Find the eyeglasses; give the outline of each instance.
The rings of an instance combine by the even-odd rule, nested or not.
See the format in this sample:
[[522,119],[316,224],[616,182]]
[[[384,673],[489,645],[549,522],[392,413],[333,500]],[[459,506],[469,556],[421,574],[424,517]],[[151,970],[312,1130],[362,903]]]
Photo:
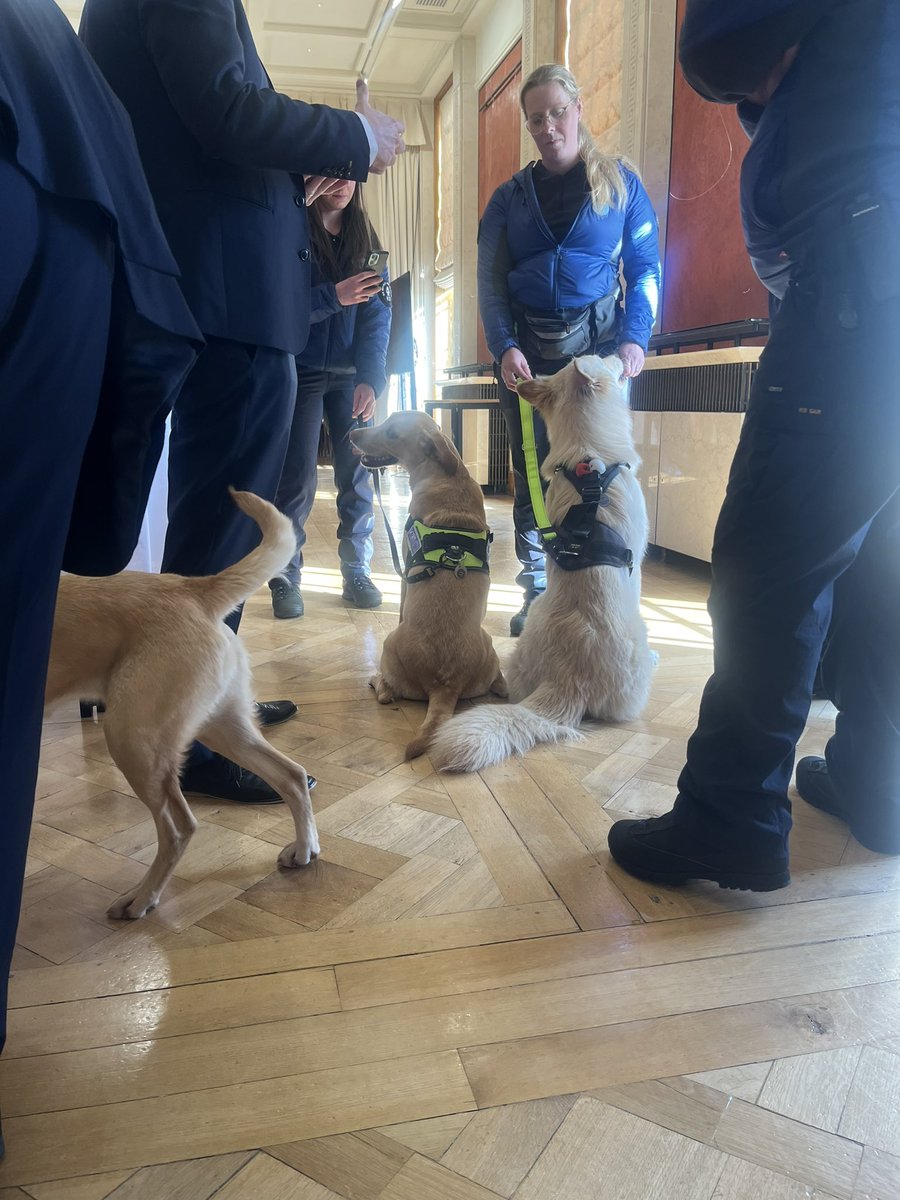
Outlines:
[[565,116],[568,110],[574,102],[574,99],[564,106],[555,108],[544,113],[534,114],[526,119],[525,124],[531,133],[539,133],[548,121],[552,121],[554,126],[558,126]]

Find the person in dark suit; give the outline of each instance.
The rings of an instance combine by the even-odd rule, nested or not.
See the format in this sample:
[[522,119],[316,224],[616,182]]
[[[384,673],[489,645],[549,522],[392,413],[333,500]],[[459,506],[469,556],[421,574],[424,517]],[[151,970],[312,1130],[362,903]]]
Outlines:
[[177,269],[158,222],[127,117],[53,0],[3,0],[0,9],[0,489],[0,753],[4,774],[0,808],[0,1050],[4,1043],[7,982],[15,939],[38,768],[44,688],[59,568],[98,575],[123,569],[134,549],[162,439],[165,417],[203,342],[177,284]]
[[[182,273],[185,295],[206,338],[206,347],[175,405],[169,451],[169,526],[161,569],[186,575],[215,574],[247,554],[256,536],[229,500],[228,484],[274,499],[289,436],[296,388],[294,358],[305,346],[309,326],[311,266],[304,175],[360,180],[387,167],[402,148],[402,125],[371,108],[364,87],[355,113],[297,101],[274,91],[257,53],[242,2],[230,0],[86,0],[80,35],[129,114],[161,221]],[[185,790],[246,802],[278,802],[280,798],[259,778],[196,746],[181,779]],[[297,712],[288,701],[258,707],[264,724]],[[236,630],[239,612],[228,621]]]
[[788,788],[823,646],[821,681],[839,713],[824,756],[806,756],[797,764],[795,787],[803,801],[844,821],[861,845],[881,854],[900,855],[900,404],[897,397],[900,355],[900,7],[895,0],[688,0],[680,44],[681,65],[694,90],[716,102],[733,103],[753,142],[742,167],[741,206],[748,252],[759,277],[780,301],[754,383],[713,544],[710,607],[714,638],[714,673],[705,689],[673,811],[644,821],[618,821],[609,832],[609,849],[619,865],[641,878],[674,884],[702,878],[733,889],[774,890],[788,884],[791,807]]

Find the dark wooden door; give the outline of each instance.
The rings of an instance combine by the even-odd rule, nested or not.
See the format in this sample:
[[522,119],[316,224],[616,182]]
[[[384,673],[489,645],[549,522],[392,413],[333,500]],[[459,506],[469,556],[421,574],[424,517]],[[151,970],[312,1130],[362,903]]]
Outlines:
[[[663,293],[662,331],[667,332],[753,317],[768,315],[767,293],[754,274],[745,249],[739,211],[739,176],[748,142],[732,106],[711,104],[698,96],[684,80],[676,64],[674,95],[667,236]],[[679,31],[687,0],[678,0],[678,25]]]
[[[518,96],[521,84],[522,48],[519,40],[479,91],[479,138],[478,205],[479,219],[496,188],[511,177],[520,167],[520,134],[522,119]],[[487,347],[480,319],[478,325],[478,357],[481,362],[490,362],[490,353]]]

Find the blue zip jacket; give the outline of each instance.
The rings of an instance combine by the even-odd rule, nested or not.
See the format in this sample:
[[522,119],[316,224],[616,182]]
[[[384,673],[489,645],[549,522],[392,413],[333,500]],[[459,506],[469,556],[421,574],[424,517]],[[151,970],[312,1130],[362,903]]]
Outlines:
[[[819,214],[868,193],[885,202],[880,213],[889,224],[880,231],[876,225],[866,239],[870,252],[890,254],[888,226],[900,222],[900,2],[890,0],[689,0],[678,51],[687,81],[705,98],[738,105],[739,115],[753,142],[742,167],[741,206],[747,247],[758,276],[773,294],[783,298],[791,273],[790,245],[799,237],[814,232]],[[766,106],[761,108],[747,99],[794,44],[800,46],[795,61]]]
[[[391,309],[376,297],[357,305],[343,306],[339,303],[335,284],[323,278],[315,261],[313,267],[313,286],[311,292],[310,333],[306,347],[296,358],[298,369],[344,373],[355,372],[355,383],[369,383],[377,397],[386,387],[386,358],[391,326]],[[386,269],[381,275],[386,282],[388,277]]]
[[508,348],[518,346],[510,302],[545,312],[582,307],[617,291],[620,260],[626,284],[625,309],[617,333],[617,342],[632,342],[646,349],[655,322],[660,286],[660,271],[657,218],[645,189],[635,174],[622,167],[628,194],[624,210],[608,209],[602,216],[594,211],[589,196],[562,242],[556,240],[542,217],[533,182],[531,163],[496,190],[485,209],[480,225],[478,255],[478,290],[480,311],[488,346],[497,361]]

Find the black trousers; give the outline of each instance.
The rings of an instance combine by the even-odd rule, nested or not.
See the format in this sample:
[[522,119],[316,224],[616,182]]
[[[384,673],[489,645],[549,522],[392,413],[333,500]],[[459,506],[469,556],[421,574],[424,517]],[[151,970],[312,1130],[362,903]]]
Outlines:
[[[294,357],[286,352],[210,337],[183,387],[173,411],[169,450],[168,526],[161,571],[191,576],[214,574],[242,559],[260,540],[256,525],[235,506],[228,492],[229,484],[273,502],[286,450],[295,393]],[[195,763],[209,757],[210,752],[196,743],[189,758]],[[227,624],[236,631],[241,617],[240,609],[227,618]]]
[[299,583],[303,564],[302,548],[306,540],[305,525],[313,506],[317,483],[317,456],[320,428],[324,416],[331,438],[337,510],[339,519],[337,533],[342,574],[346,578],[367,571],[371,556],[374,521],[371,473],[362,465],[349,440],[349,432],[358,425],[352,414],[355,376],[308,370],[298,366],[296,402],[287,451],[275,500],[276,506],[293,520],[299,549],[284,573],[292,583]]
[[0,758],[5,776],[0,797],[0,1050],[5,1039],[7,982],[16,933],[37,775],[47,663],[57,585],[82,456],[96,412],[106,352],[115,253],[106,226],[95,208],[61,201],[42,192],[0,150],[0,496]]
[[[787,794],[797,741],[805,726],[816,668],[825,643],[822,671],[826,689],[840,712],[827,751],[829,774],[860,838],[883,852],[900,853],[900,381],[900,288],[877,295],[858,257],[853,263],[826,278],[813,271],[792,287],[774,322],[769,343],[763,354],[713,542],[711,602],[715,647],[714,673],[704,691],[697,730],[690,740],[675,812],[694,830],[698,845],[725,845],[754,853],[783,853],[792,819]],[[815,262],[835,261],[841,247],[835,240]]]

